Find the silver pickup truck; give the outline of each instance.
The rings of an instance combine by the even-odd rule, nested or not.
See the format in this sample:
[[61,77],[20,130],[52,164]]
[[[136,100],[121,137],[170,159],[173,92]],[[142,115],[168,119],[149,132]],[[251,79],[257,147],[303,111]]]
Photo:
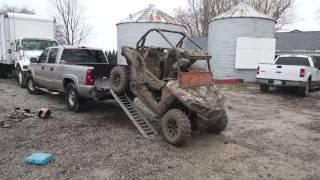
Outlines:
[[38,94],[39,90],[53,94],[64,93],[66,96],[66,102],[69,110],[76,112],[80,110],[82,103],[89,99],[98,100],[104,100],[111,97],[109,89],[110,89],[110,73],[115,65],[110,65],[103,51],[99,49],[86,48],[66,46],[57,46],[45,49],[39,58],[30,58],[31,63],[28,69],[28,75],[26,83],[27,85],[27,90],[32,94]]

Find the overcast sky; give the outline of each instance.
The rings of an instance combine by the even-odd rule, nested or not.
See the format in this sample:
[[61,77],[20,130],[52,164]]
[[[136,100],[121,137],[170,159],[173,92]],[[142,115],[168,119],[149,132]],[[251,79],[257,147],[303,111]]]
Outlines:
[[[150,4],[155,4],[156,7],[170,14],[173,14],[173,8],[186,7],[186,0],[107,0],[82,0],[83,5],[87,8],[86,15],[89,23],[93,28],[92,34],[85,43],[87,45],[96,47],[100,47],[104,49],[117,49],[116,30],[116,23],[126,18],[131,14],[145,8]],[[297,17],[296,22],[288,27],[288,30],[297,29],[307,31],[320,31],[320,0],[296,0],[295,9],[295,14]],[[0,5],[6,4],[13,5],[26,6],[35,10],[36,14],[47,17],[53,16],[51,1],[53,0],[0,0]],[[317,16],[317,11],[319,12]]]

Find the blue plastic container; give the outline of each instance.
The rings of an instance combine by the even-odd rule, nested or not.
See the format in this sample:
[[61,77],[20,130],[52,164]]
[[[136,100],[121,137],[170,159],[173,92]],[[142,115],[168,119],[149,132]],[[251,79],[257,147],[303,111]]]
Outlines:
[[25,160],[27,164],[40,165],[44,165],[48,164],[52,159],[53,161],[53,155],[46,153],[33,153],[33,154],[25,158]]

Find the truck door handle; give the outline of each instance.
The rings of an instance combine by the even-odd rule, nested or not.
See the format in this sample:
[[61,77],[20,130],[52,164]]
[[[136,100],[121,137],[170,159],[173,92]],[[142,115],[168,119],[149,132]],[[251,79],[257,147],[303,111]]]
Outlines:
[[42,70],[44,70],[44,67],[42,65]]
[[53,67],[51,67],[50,70],[53,71]]

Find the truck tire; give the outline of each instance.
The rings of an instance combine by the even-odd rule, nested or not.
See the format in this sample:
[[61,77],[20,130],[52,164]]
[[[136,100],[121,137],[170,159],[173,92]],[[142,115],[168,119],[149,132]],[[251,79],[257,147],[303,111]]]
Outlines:
[[210,133],[219,134],[225,130],[227,126],[228,122],[228,118],[226,112],[224,111],[222,111],[214,118],[217,119],[214,124],[209,122],[207,127],[207,131]]
[[80,106],[81,108],[82,102],[79,93],[74,83],[69,83],[66,88],[66,100],[67,106],[69,111],[78,112],[80,111]]
[[1,64],[0,65],[0,78],[7,78],[8,77],[8,73],[5,65]]
[[309,94],[311,82],[309,79],[308,81],[304,87],[300,88],[300,95],[303,97],[307,97]]
[[269,85],[264,84],[260,84],[260,88],[261,92],[268,92],[269,90]]
[[33,77],[29,76],[26,81],[27,87],[27,89],[30,94],[34,94],[35,95],[39,94],[39,91],[36,87],[36,85],[34,81]]
[[167,112],[162,119],[162,130],[164,137],[166,141],[173,145],[177,146],[181,146],[185,144],[189,139],[191,135],[191,126],[190,121],[185,113],[180,110],[174,109],[172,109]]
[[129,76],[127,68],[123,66],[117,66],[113,68],[110,75],[111,83],[111,87],[113,91],[117,94],[121,95],[125,93],[129,90]]
[[21,71],[20,67],[18,67],[17,72],[17,79],[18,83],[21,88],[25,88],[26,87],[26,83],[25,72]]

